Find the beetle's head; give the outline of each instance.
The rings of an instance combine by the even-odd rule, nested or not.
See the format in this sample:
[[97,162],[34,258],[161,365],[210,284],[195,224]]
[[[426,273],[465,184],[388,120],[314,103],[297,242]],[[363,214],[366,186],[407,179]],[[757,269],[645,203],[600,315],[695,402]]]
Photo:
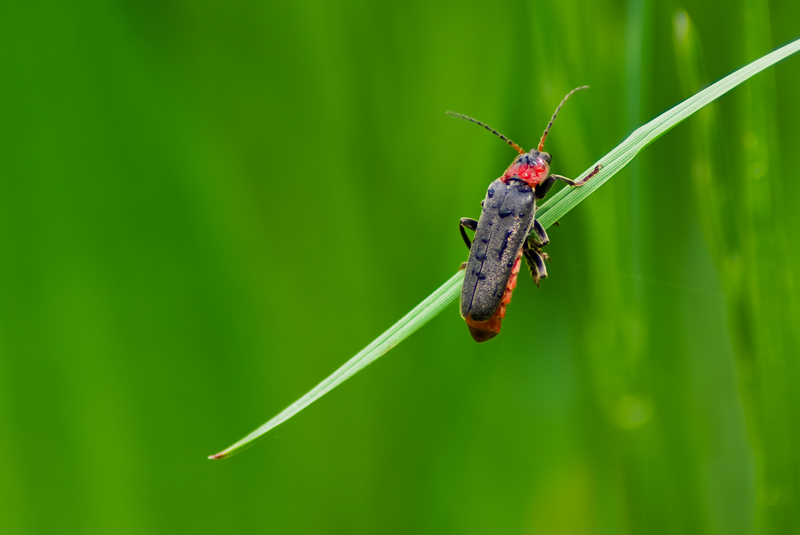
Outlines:
[[551,157],[549,153],[541,152],[533,148],[531,151],[520,155],[516,158],[505,172],[501,178],[505,182],[512,178],[526,182],[529,186],[534,187],[543,181],[549,174],[549,169],[551,161]]
[[522,180],[533,188],[547,178],[551,161],[551,157],[549,153],[544,152],[544,144],[548,134],[561,108],[570,96],[577,91],[588,88],[588,86],[583,86],[574,89],[567,94],[556,109],[540,140],[538,147],[526,153],[521,147],[489,126],[470,117],[448,111],[447,114],[468,120],[492,132],[519,152],[520,154],[512,163],[501,178],[505,182],[511,179]]
[[512,178],[516,178],[524,181],[532,187],[534,187],[543,181],[549,174],[549,168],[551,161],[551,157],[549,153],[544,152],[544,144],[548,134],[561,108],[569,97],[575,92],[584,89],[588,88],[588,86],[583,86],[572,90],[564,97],[554,113],[541,138],[537,149],[533,149],[527,153],[522,152],[514,161],[501,178],[505,182]]

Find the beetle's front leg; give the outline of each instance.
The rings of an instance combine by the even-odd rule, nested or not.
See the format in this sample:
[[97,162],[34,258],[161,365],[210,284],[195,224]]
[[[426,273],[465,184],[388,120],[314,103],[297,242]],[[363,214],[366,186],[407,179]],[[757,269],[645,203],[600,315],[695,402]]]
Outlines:
[[534,196],[536,200],[542,200],[547,194],[554,184],[556,179],[551,175],[546,177],[543,181],[535,186],[534,192]]
[[478,221],[470,218],[461,218],[460,223],[460,231],[463,239],[468,248],[471,249],[471,245],[472,243],[466,233],[465,228],[472,230],[473,232],[477,230]]
[[[551,179],[558,180],[565,182],[571,186],[576,187],[584,185],[587,181],[598,173],[603,166],[598,164],[588,175],[581,179],[577,180],[573,180],[563,176],[553,174],[547,177],[540,185],[544,184],[546,182]],[[537,188],[538,191],[538,185]]]

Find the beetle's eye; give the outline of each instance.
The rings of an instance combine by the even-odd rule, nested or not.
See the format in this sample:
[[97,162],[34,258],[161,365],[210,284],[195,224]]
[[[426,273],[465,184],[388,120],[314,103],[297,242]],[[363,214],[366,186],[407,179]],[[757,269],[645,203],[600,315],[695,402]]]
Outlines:
[[551,155],[548,153],[543,153],[545,152],[541,153],[540,154],[540,155],[545,162],[549,165],[551,162]]

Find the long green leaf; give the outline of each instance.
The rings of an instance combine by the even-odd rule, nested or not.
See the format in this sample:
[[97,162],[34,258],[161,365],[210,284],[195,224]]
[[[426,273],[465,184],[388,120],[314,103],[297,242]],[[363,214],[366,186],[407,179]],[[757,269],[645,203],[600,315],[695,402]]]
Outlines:
[[211,459],[225,458],[237,453],[268,431],[285,421],[376,360],[426,323],[452,302],[458,293],[464,275],[463,271],[457,271],[449,280],[381,335],[308,393],[259,428],[225,450],[209,457]]
[[[800,38],[745,66],[677,105],[639,128],[598,162],[603,165],[603,169],[583,187],[562,189],[537,210],[537,218],[545,228],[549,227],[623,168],[646,146],[688,117],[754,75],[800,50]],[[275,427],[293,416],[334,388],[379,358],[435,316],[457,297],[464,272],[458,272],[431,295],[369,345],[304,396],[266,423],[236,443],[209,458],[219,459],[231,457]],[[586,172],[594,168],[594,163]]]

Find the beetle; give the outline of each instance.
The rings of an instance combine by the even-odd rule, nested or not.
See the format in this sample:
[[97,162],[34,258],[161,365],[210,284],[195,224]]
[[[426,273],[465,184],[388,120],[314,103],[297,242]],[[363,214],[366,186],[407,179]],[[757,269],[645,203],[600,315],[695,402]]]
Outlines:
[[[575,187],[581,186],[598,173],[602,166],[598,165],[585,177],[575,180],[549,172],[552,156],[544,151],[545,140],[562,106],[573,93],[589,86],[581,86],[570,91],[561,101],[545,130],[537,148],[526,152],[515,143],[489,126],[470,117],[448,111],[447,114],[468,120],[488,130],[517,150],[519,154],[500,178],[490,184],[482,205],[482,212],[478,221],[470,218],[461,218],[459,227],[462,237],[470,252],[468,260],[462,267],[466,269],[461,295],[461,313],[475,342],[483,342],[495,337],[501,331],[501,324],[516,284],[522,256],[526,258],[533,279],[538,288],[540,280],[547,277],[545,262],[550,257],[540,249],[550,242],[543,226],[535,219],[536,201],[544,198],[557,179]],[[474,240],[470,240],[465,229],[475,231]]]

